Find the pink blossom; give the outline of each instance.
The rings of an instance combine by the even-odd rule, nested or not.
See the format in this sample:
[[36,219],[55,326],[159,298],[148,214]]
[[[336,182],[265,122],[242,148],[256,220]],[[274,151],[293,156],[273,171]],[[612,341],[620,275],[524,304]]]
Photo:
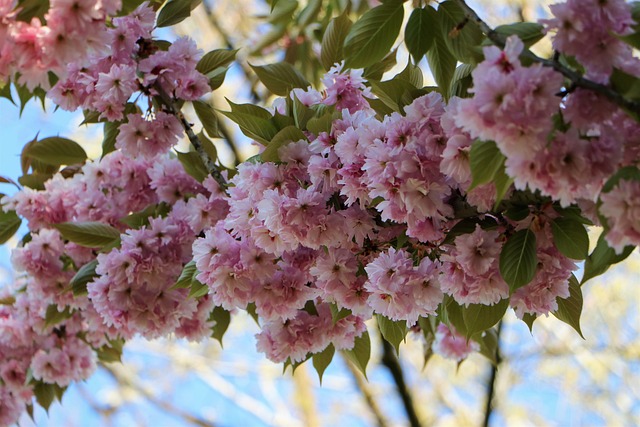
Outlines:
[[480,347],[478,343],[472,340],[468,340],[451,327],[447,327],[444,323],[440,323],[437,328],[435,341],[433,347],[434,351],[442,356],[459,362],[465,359],[471,353],[479,351]]

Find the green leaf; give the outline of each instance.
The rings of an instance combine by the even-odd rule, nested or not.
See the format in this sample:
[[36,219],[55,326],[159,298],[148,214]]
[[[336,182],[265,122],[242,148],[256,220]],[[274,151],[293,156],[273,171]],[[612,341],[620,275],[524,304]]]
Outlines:
[[326,369],[330,364],[332,360],[335,353],[335,348],[333,344],[329,344],[322,352],[317,353],[312,356],[313,365],[319,377],[320,385],[322,385],[322,378],[324,373]]
[[367,378],[366,372],[366,368],[369,361],[371,353],[371,345],[368,331],[365,331],[360,337],[355,338],[353,350],[343,350],[343,353],[350,362]]
[[497,26],[494,30],[499,34],[507,37],[511,35],[517,35],[527,48],[530,47],[544,37],[544,28],[541,24],[530,22],[521,22],[510,24]]
[[321,42],[320,62],[327,72],[334,64],[341,62],[344,58],[343,51],[343,45],[346,37],[352,25],[346,13],[344,13],[330,21],[326,29]]
[[194,278],[192,281],[190,291],[188,296],[191,298],[197,299],[202,297],[208,294],[209,292],[209,288],[207,285],[203,284]]
[[506,174],[504,162],[503,162],[494,175],[493,182],[495,186],[496,190],[496,200],[494,204],[494,209],[497,209],[501,202],[515,180]]
[[296,127],[302,130],[306,129],[307,124],[309,120],[315,117],[315,111],[302,103],[295,94],[292,93],[293,114],[294,122]]
[[484,331],[492,327],[502,319],[509,306],[509,298],[502,300],[491,306],[480,304],[471,304],[464,308],[462,310],[463,317],[466,329],[466,337],[470,338],[477,333]]
[[367,11],[350,29],[344,42],[345,68],[363,68],[378,62],[383,59],[393,46],[402,25],[404,13],[403,2],[399,0],[390,0]]
[[607,180],[602,189],[602,193],[607,193],[614,189],[618,184],[620,180],[640,181],[640,171],[637,167],[633,166],[628,166],[620,169]]
[[218,126],[218,120],[216,115],[211,105],[202,101],[196,100],[191,102],[198,118],[202,124],[204,129],[208,135],[212,138],[220,138]]
[[392,320],[380,314],[376,314],[376,318],[379,329],[384,339],[390,343],[395,349],[397,354],[399,354],[399,348],[400,344],[405,338],[407,331],[406,320],[398,321]]
[[238,124],[242,132],[247,136],[265,145],[269,143],[278,132],[278,128],[269,120],[273,117],[267,110],[257,106],[249,104],[235,104],[228,100],[232,110],[231,112],[220,112],[233,121]]
[[434,42],[437,31],[439,27],[437,20],[437,11],[430,6],[427,7],[414,9],[410,16],[405,28],[405,43],[409,52],[413,57],[416,65],[432,46]]
[[453,74],[449,90],[449,98],[455,96],[463,98],[469,97],[468,89],[472,87],[472,79],[471,74],[474,68],[474,66],[470,64],[462,64],[456,68]]
[[166,203],[162,202],[158,204],[153,204],[140,211],[132,213],[125,217],[119,219],[119,221],[124,224],[133,229],[138,229],[144,226],[149,226],[149,218],[166,217],[166,216],[172,208]]
[[302,140],[306,141],[306,137],[302,131],[294,126],[288,126],[277,133],[261,154],[262,160],[266,162],[276,162],[280,161],[278,153],[279,148],[287,145],[292,142],[296,142]]
[[577,331],[580,336],[584,339],[584,337],[581,331],[580,320],[583,304],[583,298],[580,286],[575,276],[572,274],[569,280],[569,289],[570,295],[567,299],[557,298],[558,310],[552,313],[555,317],[569,325]]
[[413,64],[409,61],[403,71],[397,74],[393,79],[399,79],[405,81],[409,83],[416,89],[422,89],[424,85],[424,76],[421,68]]
[[238,49],[233,50],[223,49],[216,49],[205,54],[198,62],[195,69],[202,74],[206,75],[220,68],[225,68],[235,60]]
[[492,181],[499,169],[504,167],[505,158],[493,141],[485,141],[477,140],[472,144],[470,152],[470,165],[472,177],[472,182],[468,190],[469,191],[478,186]]
[[332,317],[332,322],[334,325],[339,321],[348,316],[352,314],[351,310],[346,308],[343,308],[339,309],[337,305],[335,303],[331,303],[330,306]]
[[480,46],[484,38],[483,33],[475,22],[468,19],[460,6],[456,3],[452,1],[446,1],[439,5],[437,13],[441,28],[443,38],[450,51],[457,60],[464,63],[474,63],[482,60],[483,56]]
[[115,228],[109,225],[99,222],[67,222],[52,225],[61,233],[62,237],[81,246],[92,248],[100,248],[112,244],[120,239],[120,232]]
[[21,218],[17,215],[15,211],[11,211],[5,212],[0,208],[0,244],[6,243],[18,230],[22,222]]
[[87,284],[97,277],[96,269],[98,262],[97,260],[92,260],[81,267],[73,277],[70,282],[70,286],[71,290],[75,296],[86,295],[87,293]]
[[439,30],[435,38],[433,47],[427,52],[427,58],[430,69],[436,82],[440,89],[440,93],[444,94],[448,94],[452,78],[456,68],[457,61],[450,51],[443,36]]
[[75,142],[66,138],[56,137],[50,137],[36,142],[29,147],[25,154],[30,157],[40,161],[49,165],[70,165],[78,163],[82,163],[87,159],[87,155],[83,148]]
[[530,331],[531,333],[532,331],[533,325],[537,317],[535,314],[527,313],[526,312],[523,316],[522,320],[528,327]]
[[439,308],[439,316],[441,320],[451,328],[455,329],[459,333],[464,336],[466,336],[466,326],[464,321],[463,310],[462,306],[456,302],[451,296],[445,296],[445,297]]
[[371,81],[372,80],[380,81],[383,77],[384,73],[388,71],[396,65],[397,47],[387,55],[381,60],[367,67],[363,71],[363,77],[367,80]]
[[500,257],[500,272],[505,282],[509,285],[512,292],[519,288],[528,284],[534,277],[536,272],[538,261],[536,249],[536,238],[534,233],[530,229],[517,231],[509,238],[503,248]]
[[19,11],[14,19],[25,22],[30,23],[33,18],[38,18],[43,24],[45,23],[44,16],[49,10],[50,6],[49,0],[19,0],[16,10]]
[[475,339],[480,345],[480,353],[488,359],[496,367],[498,360],[498,338],[497,331],[493,328],[484,332],[479,338]]
[[169,0],[159,12],[157,17],[156,26],[160,28],[174,25],[189,17],[191,12],[196,6],[200,4],[201,0]]
[[176,289],[187,288],[191,287],[192,282],[195,277],[197,273],[196,265],[194,259],[185,265],[177,281],[170,289]]
[[11,89],[11,85],[9,81],[8,81],[4,83],[0,83],[0,98],[4,98],[8,99],[11,103],[15,105],[15,103],[12,96]]
[[48,414],[48,410],[56,397],[56,385],[52,384],[45,383],[38,381],[35,385],[33,389],[34,394],[37,402]]
[[209,320],[215,322],[212,328],[212,332],[211,337],[219,341],[220,345],[223,346],[222,339],[229,326],[231,318],[230,312],[225,309],[221,307],[215,307],[211,313]]
[[572,259],[581,260],[587,258],[589,247],[589,239],[588,234],[583,224],[572,219],[564,218],[556,218],[551,222],[554,242],[558,250],[567,257]]
[[56,304],[52,304],[47,307],[45,318],[45,327],[53,326],[71,317],[73,314],[70,308],[66,307],[62,312],[59,312]]
[[614,249],[610,248],[604,238],[604,234],[601,234],[594,250],[586,259],[584,267],[584,273],[581,282],[582,285],[588,280],[602,274],[608,270],[611,265],[621,262],[631,254],[635,248],[635,246],[626,246],[620,255],[617,255]]
[[395,111],[401,111],[403,106],[410,104],[413,100],[411,93],[415,88],[412,84],[404,80],[394,78],[394,79],[382,82],[377,82],[373,80],[369,81],[373,93],[386,105]]
[[116,139],[119,133],[119,127],[122,122],[104,122],[103,132],[102,153],[102,157],[111,152],[115,151]]
[[205,136],[204,132],[201,131],[197,136],[200,141],[203,148],[208,157],[212,161],[216,161],[218,158],[217,150],[215,144]]
[[35,173],[31,174],[26,174],[18,178],[18,182],[24,186],[37,190],[44,190],[44,183],[49,180],[52,176],[52,174],[44,173]]
[[331,131],[333,122],[341,115],[337,112],[333,113],[329,111],[318,117],[311,118],[307,123],[307,130],[313,134],[318,135],[323,132],[329,133]]
[[107,363],[122,362],[121,358],[125,341],[122,339],[117,339],[115,340],[109,340],[108,344],[106,344],[98,349],[97,349],[96,353],[100,362]]
[[306,89],[310,84],[301,73],[290,64],[284,62],[260,66],[256,66],[249,64],[257,75],[259,79],[265,86],[270,91],[276,95],[283,96],[287,96],[293,88],[299,88]]
[[180,152],[176,151],[178,159],[183,166],[185,172],[197,180],[198,182],[202,182],[209,174],[208,170],[204,164],[202,159],[198,153],[192,151],[185,153]]

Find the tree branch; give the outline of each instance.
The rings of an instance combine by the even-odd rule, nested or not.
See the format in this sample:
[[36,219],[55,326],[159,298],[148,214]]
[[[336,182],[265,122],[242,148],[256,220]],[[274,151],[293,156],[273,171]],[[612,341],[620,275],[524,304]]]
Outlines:
[[397,390],[402,400],[405,410],[408,419],[411,427],[421,427],[421,425],[413,404],[412,397],[406,385],[403,371],[393,346],[384,339],[382,339],[383,349],[382,363],[390,372],[396,385]]
[[191,125],[186,119],[183,113],[176,105],[174,101],[164,90],[161,85],[156,82],[153,87],[157,92],[161,102],[167,110],[179,120],[182,125],[189,140],[202,160],[206,168],[219,185],[222,190],[226,190],[227,183],[219,168],[209,156],[203,146],[202,143],[194,132]]
[[[640,103],[629,100],[624,97],[619,93],[606,85],[600,84],[585,78],[575,71],[563,65],[559,61],[544,59],[534,54],[530,51],[526,50],[521,54],[525,57],[544,66],[552,68],[567,78],[572,82],[573,87],[580,87],[597,93],[605,97],[613,103],[619,106],[625,111],[640,114]],[[477,24],[486,35],[490,41],[500,48],[504,48],[506,41],[506,37],[493,29],[468,5],[465,0],[452,0],[462,8],[467,18]]]
[[387,427],[387,422],[383,414],[373,396],[365,380],[362,375],[347,358],[343,354],[343,359],[345,360],[345,364],[355,381],[356,385],[375,418],[378,427]]
[[495,397],[495,386],[498,368],[502,360],[500,349],[500,337],[502,326],[502,321],[498,323],[497,332],[496,361],[496,363],[491,365],[491,369],[488,381],[487,392],[484,415],[483,427],[489,427],[489,424],[494,405]]

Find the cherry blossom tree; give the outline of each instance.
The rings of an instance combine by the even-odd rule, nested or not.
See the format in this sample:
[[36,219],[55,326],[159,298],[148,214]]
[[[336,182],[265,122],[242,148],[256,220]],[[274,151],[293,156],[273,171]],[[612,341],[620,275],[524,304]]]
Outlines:
[[[90,160],[81,144],[59,135],[27,141],[20,157],[23,175],[14,183],[20,191],[1,200],[0,237],[8,241],[25,220],[29,230],[11,256],[17,280],[0,294],[0,425],[12,424],[35,403],[47,408],[70,384],[90,377],[97,363],[118,360],[125,342],[137,336],[152,339],[170,335],[191,340],[222,339],[234,314],[246,310],[259,326],[256,350],[294,370],[310,359],[320,378],[338,351],[365,375],[371,352],[370,333],[377,329],[384,340],[386,360],[400,387],[403,372],[395,369],[400,343],[407,339],[423,340],[426,354],[434,351],[458,361],[477,351],[497,365],[500,321],[510,310],[530,328],[538,317],[552,315],[581,333],[582,285],[630,255],[640,239],[637,209],[640,105],[637,90],[640,62],[634,55],[640,7],[621,0],[572,0],[551,6],[549,19],[490,27],[464,0],[407,3],[400,0],[362,2],[271,0],[265,33],[256,38],[252,51],[268,59],[273,46],[282,42],[285,56],[258,66],[239,60],[240,71],[257,83],[250,88],[256,102],[240,104],[229,100],[224,112],[211,104],[237,54],[228,35],[227,46],[204,53],[189,36],[162,41],[156,34],[187,19],[199,2],[172,0],[164,2],[0,0],[0,95],[22,106],[31,99],[50,100],[60,109],[84,111],[84,124],[104,128],[101,157]],[[257,154],[245,160],[220,116],[226,117],[257,146]],[[225,140],[236,158],[224,163],[211,139]],[[534,45],[547,36],[554,50],[548,57],[534,53]],[[588,227],[604,227],[591,253]],[[424,86],[424,57],[436,86]],[[417,422],[409,400],[404,402],[411,423]],[[409,55],[397,68],[399,46]],[[584,260],[581,280],[573,274]],[[189,151],[175,148],[185,138]]]

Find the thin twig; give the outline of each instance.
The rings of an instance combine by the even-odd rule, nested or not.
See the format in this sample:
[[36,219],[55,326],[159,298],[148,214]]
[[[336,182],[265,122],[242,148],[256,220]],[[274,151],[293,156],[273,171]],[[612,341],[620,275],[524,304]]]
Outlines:
[[343,355],[345,362],[345,364],[351,373],[356,385],[376,420],[377,426],[380,427],[386,427],[388,424],[372,393],[363,376],[347,358]]
[[383,348],[382,364],[389,370],[396,385],[397,391],[402,400],[407,417],[411,427],[421,427],[421,425],[414,406],[411,394],[406,384],[402,367],[395,353],[393,346],[382,338]]
[[488,427],[495,403],[496,398],[495,395],[495,385],[499,366],[502,360],[500,349],[500,337],[502,326],[502,322],[499,322],[497,329],[496,359],[495,364],[491,364],[491,369],[487,385],[487,395],[485,403],[485,407],[483,427]]
[[191,125],[186,119],[183,113],[176,105],[174,101],[166,92],[159,83],[156,82],[153,87],[157,92],[160,99],[165,108],[180,121],[189,140],[202,160],[206,168],[223,190],[227,188],[227,183],[219,168],[209,156],[204,148],[203,144],[193,130]]
[[[545,59],[538,56],[527,50],[523,52],[523,56],[544,66],[552,68],[563,75],[571,81],[573,87],[580,87],[597,93],[605,97],[615,104],[619,106],[624,110],[640,114],[640,104],[625,98],[619,93],[606,85],[600,84],[585,78],[575,71],[565,66],[558,61]],[[493,29],[463,0],[454,0],[463,10],[467,18],[477,24],[486,35],[490,41],[500,48],[504,48],[506,41],[506,37]]]

